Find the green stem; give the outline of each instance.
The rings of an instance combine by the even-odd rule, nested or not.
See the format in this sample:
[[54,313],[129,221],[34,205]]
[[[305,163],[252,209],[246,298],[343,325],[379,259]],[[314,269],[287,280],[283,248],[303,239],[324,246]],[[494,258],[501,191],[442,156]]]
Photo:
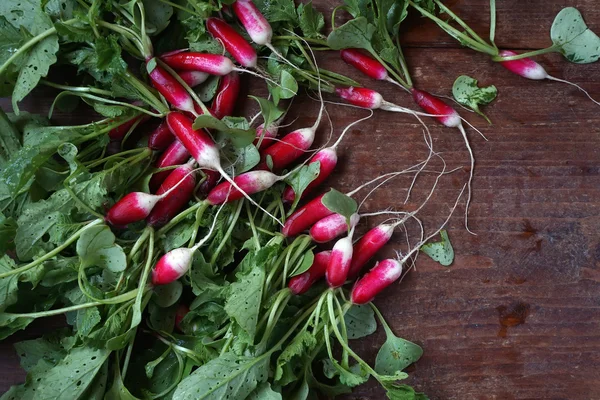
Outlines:
[[146,85],[128,71],[126,71],[124,75],[126,81],[134,87],[151,106],[155,109],[161,114],[166,115],[169,111],[169,107],[162,102]]
[[271,309],[266,325],[265,331],[262,339],[258,346],[260,349],[265,347],[275,326],[280,316],[291,297],[291,291],[288,289],[280,291]]
[[101,218],[90,222],[86,226],[75,233],[65,241],[62,245],[57,247],[53,250],[47,253],[43,256],[22,267],[0,274],[0,279],[17,274],[19,274],[41,264],[47,260],[57,255],[69,246],[78,239],[85,230],[91,227],[99,224],[103,222]]
[[260,250],[261,248],[260,242],[258,237],[258,233],[256,227],[249,203],[246,203],[246,209],[248,217],[250,227],[252,232],[253,238],[256,248],[256,250]]
[[[341,306],[336,296],[331,296],[335,299],[336,307],[337,308],[340,321],[340,325],[342,328],[342,335],[345,341],[348,342],[348,336],[347,331],[346,324],[344,319],[345,311],[343,311]],[[349,368],[349,361],[348,352],[343,349],[342,354],[342,366],[347,369]]]
[[169,5],[173,7],[181,10],[188,13],[200,18],[204,18],[203,17],[202,15],[179,4],[166,0],[159,0],[161,3]]
[[154,113],[141,107],[134,105],[134,104],[108,99],[91,94],[81,93],[76,92],[74,93],[66,93],[74,95],[84,98],[86,98],[108,104],[117,105],[133,109],[142,113],[144,113],[152,117],[158,118],[162,118],[167,114],[163,113]]
[[492,60],[496,62],[510,61],[533,57],[536,56],[559,51],[561,47],[560,45],[554,45],[547,48],[537,50],[523,53],[517,55],[504,57],[496,56],[492,57]]
[[[53,27],[45,31],[32,38],[25,43],[4,62],[0,68],[0,77],[8,67],[14,61],[20,56],[32,47],[46,38],[56,33],[56,29],[57,28]],[[69,25],[77,21],[77,19],[70,19],[62,23],[68,25]]]
[[195,211],[197,208],[208,204],[207,202],[203,201],[195,204],[191,206],[177,215],[173,218],[165,225],[157,231],[156,236],[159,237],[163,235],[184,219],[191,213]]
[[399,53],[399,55],[398,59],[400,63],[407,84],[409,88],[413,88],[413,83],[402,49],[400,45],[400,41],[399,36],[396,38],[397,42],[397,46],[396,46]]
[[104,90],[93,87],[83,87],[64,85],[58,84],[44,79],[40,79],[40,83],[47,86],[58,89],[72,92],[89,93],[95,93],[101,95],[107,96],[111,96],[114,94],[110,91]]
[[483,45],[488,46],[490,45],[484,40],[467,24],[447,7],[439,0],[434,0],[439,7],[442,12],[448,15],[469,33],[471,37]]
[[[308,38],[304,37],[301,37],[301,39],[309,43],[311,43],[329,47],[326,41],[325,40]],[[285,40],[292,41],[297,40],[300,38],[297,36],[287,36],[283,35],[285,36],[275,36],[271,39],[274,40]]]
[[496,48],[495,40],[496,24],[497,20],[496,15],[496,1],[494,0],[490,0],[490,41],[492,45]]
[[157,63],[177,80],[185,89],[189,93],[192,98],[201,108],[204,114],[208,115],[212,115],[206,106],[201,100],[196,93],[179,75],[179,74],[170,67],[160,59],[156,59]]
[[394,336],[393,333],[390,328],[382,314],[380,312],[378,308],[371,302],[369,304],[377,316],[386,333],[387,336]]
[[64,187],[67,192],[76,203],[90,214],[101,220],[105,217],[101,214],[92,209],[91,207],[81,200],[69,185],[68,182],[68,177],[64,182]]
[[[140,278],[138,285],[138,292],[134,304],[134,318],[132,318],[131,329],[135,328],[141,322],[142,306],[142,299],[144,295],[147,279],[153,264],[154,236],[154,229],[149,227],[149,240],[151,244],[148,247],[147,257],[145,266]],[[136,314],[135,310],[139,309],[139,313]],[[137,318],[135,318],[137,314]]]
[[230,225],[228,229],[211,259],[209,264],[214,265],[217,259],[225,245],[227,241],[231,235],[236,223],[239,218],[244,200],[242,199],[238,201],[238,204],[234,214],[232,217]]
[[409,0],[409,4],[424,16],[434,21],[437,25],[462,44],[469,47],[474,50],[480,52],[485,53],[492,56],[496,56],[498,52],[496,49],[488,45],[484,45],[458,30],[436,16]]
[[[132,149],[120,152],[104,158],[86,163],[83,164],[89,169],[93,168],[101,164],[105,163],[111,159],[120,158],[126,155],[135,154],[136,156],[141,153],[146,151],[144,148],[135,148],[137,149]],[[132,119],[137,118],[134,116],[124,122],[127,122]],[[81,154],[84,152],[80,153]]]
[[395,70],[388,66],[386,62],[374,51],[374,50],[370,52],[376,60],[382,64],[390,74],[392,74],[397,81],[404,89],[408,91],[409,90],[409,86],[407,82],[397,74]]
[[187,247],[191,247],[195,244],[197,236],[198,231],[200,227],[202,217],[206,209],[208,208],[209,204],[206,202],[202,202],[202,206],[196,210],[196,220],[194,224],[194,226],[192,230],[192,234]]

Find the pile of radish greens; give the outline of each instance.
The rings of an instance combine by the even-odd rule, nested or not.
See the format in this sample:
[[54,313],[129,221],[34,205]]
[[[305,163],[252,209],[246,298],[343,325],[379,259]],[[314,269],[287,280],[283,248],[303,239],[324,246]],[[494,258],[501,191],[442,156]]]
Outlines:
[[[468,230],[468,211],[475,160],[464,125],[476,132],[446,101],[415,87],[400,45],[399,27],[411,9],[432,20],[463,45],[484,54],[525,78],[557,80],[529,57],[557,50],[573,63],[595,62],[600,58],[600,40],[585,24],[576,8],[564,8],[551,26],[552,47],[522,55],[495,47],[495,2],[490,0],[491,22],[489,40],[485,41],[439,0],[396,0],[346,1],[335,9],[331,21],[344,14],[345,24],[325,28],[327,18],[309,2],[296,4],[291,0],[168,1],[164,0],[3,0],[0,4],[0,92],[11,99],[12,113],[0,112],[0,340],[17,334],[37,319],[54,316],[66,318],[66,327],[14,344],[28,377],[23,384],[11,387],[0,399],[312,399],[342,395],[371,379],[377,381],[391,400],[427,399],[402,381],[409,376],[403,371],[423,355],[419,346],[395,335],[371,300],[413,268],[420,251],[448,267],[455,255],[444,227],[461,201],[465,198],[464,226]],[[338,163],[338,147],[351,127],[377,117],[372,110],[404,113],[418,122],[426,150],[420,162],[373,177],[361,177],[362,183],[348,194],[324,185]],[[441,179],[452,173],[434,144],[426,122],[429,117],[461,134],[470,163],[469,178],[449,204],[445,220],[433,229],[425,227],[420,216]],[[339,50],[342,59],[372,79],[386,81],[410,95],[420,109],[387,101],[367,84],[319,66],[320,53]],[[479,87],[476,78],[461,75],[451,89],[457,103],[485,117],[481,109],[498,95],[496,86]],[[347,127],[327,127],[327,103],[341,101],[369,111]],[[310,96],[321,105],[312,126],[290,130],[295,96]],[[387,335],[372,366],[351,348],[351,340],[373,335],[379,323]],[[20,102],[40,86],[55,98],[46,117],[20,110]],[[368,197],[389,188],[402,191],[405,204],[390,204],[388,210],[364,210]],[[251,79],[262,84],[262,96],[248,95],[258,113],[242,116],[236,111],[241,89]],[[50,122],[55,111],[85,113],[92,122],[80,125],[55,125]],[[405,240],[395,257],[384,259],[381,252],[397,230]],[[412,190],[424,174],[430,177],[426,198],[412,200]]]

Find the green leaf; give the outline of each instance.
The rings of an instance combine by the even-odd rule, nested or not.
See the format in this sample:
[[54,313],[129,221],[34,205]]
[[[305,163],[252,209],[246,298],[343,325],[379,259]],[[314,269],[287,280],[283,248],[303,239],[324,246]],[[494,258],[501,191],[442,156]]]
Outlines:
[[400,25],[408,15],[408,11],[409,2],[406,0],[383,0],[379,6],[381,11],[386,11],[385,15],[386,27],[390,35],[394,38],[398,35],[399,27]]
[[291,272],[289,276],[291,277],[302,274],[303,273],[307,271],[312,265],[314,261],[314,255],[313,251],[307,251],[302,258],[302,262],[298,264],[298,266]]
[[344,319],[349,339],[358,339],[370,335],[376,331],[377,325],[372,308],[368,305],[353,305],[344,316]]
[[77,311],[77,317],[76,322],[77,332],[79,336],[84,337],[88,336],[92,331],[101,321],[101,316],[99,311],[97,307],[92,307]]
[[287,99],[292,98],[297,95],[298,88],[298,84],[296,80],[292,75],[292,74],[285,69],[282,69],[280,75],[280,81],[278,86],[271,83],[268,84],[269,91],[273,97],[275,104],[278,104],[280,99]]
[[294,338],[285,348],[279,356],[277,360],[277,365],[274,378],[278,382],[283,376],[283,368],[291,362],[291,360],[297,357],[301,357],[315,349],[318,343],[317,340],[313,334],[305,330],[304,330],[297,334]]
[[40,360],[44,361],[54,366],[67,355],[68,351],[76,341],[74,337],[64,336],[69,333],[65,330],[61,330],[44,336],[44,337],[31,340],[27,340],[15,343],[14,347],[20,358],[20,363],[23,369],[28,372],[33,370]]
[[108,269],[113,272],[120,272],[125,270],[127,264],[126,260],[126,256],[121,246],[115,243],[115,236],[107,225],[97,225],[86,229],[84,231],[78,239],[76,249],[79,256],[84,267],[95,266]]
[[[12,97],[12,103],[15,113],[19,113],[18,103],[28,95],[38,83],[40,78],[46,76],[50,66],[57,62],[56,54],[59,49],[58,38],[56,34],[50,34],[38,41],[26,50],[13,64],[19,71]],[[24,0],[20,1],[0,1],[0,15],[7,17],[8,22],[22,32],[27,32],[28,40],[51,31],[53,27],[52,22],[42,9],[39,0]]]
[[[225,304],[225,310],[229,316],[233,319],[252,337],[255,335],[260,309],[265,277],[264,264],[260,264],[255,262],[252,269],[248,271],[241,271],[236,274],[237,281],[233,283],[229,286],[229,296]],[[260,260],[265,249],[261,249],[256,255],[256,261]]]
[[291,186],[294,191],[295,196],[294,201],[291,207],[292,211],[296,207],[302,196],[302,195],[311,182],[312,182],[319,176],[320,170],[320,161],[312,162],[307,165],[303,166],[291,175],[285,179],[286,183]]
[[290,22],[296,25],[297,23],[297,18],[295,5],[293,0],[256,0],[254,2],[261,12],[270,23],[279,22]]
[[557,15],[552,25],[550,35],[555,46],[558,46],[564,57],[571,62],[581,64],[594,62],[600,59],[600,37],[590,30],[587,26],[580,12],[576,8],[568,7],[561,10]]
[[359,17],[349,21],[343,25],[337,28],[330,33],[327,39],[328,46],[335,50],[340,50],[348,48],[357,48],[364,49],[368,51],[373,51],[372,42],[376,27],[367,21],[367,19],[363,17]]
[[78,347],[70,350],[68,355],[42,377],[39,387],[40,399],[47,399],[66,400],[79,398],[87,389],[110,354],[109,350],[87,347]]
[[436,242],[428,243],[422,246],[420,250],[439,263],[444,266],[450,266],[454,259],[454,251],[448,236],[447,231],[443,230],[440,232],[441,242]]
[[[18,284],[20,274],[14,274],[4,278],[0,278],[0,312],[17,302]],[[0,273],[6,273],[16,269],[15,262],[7,255],[3,255],[0,259]]]
[[254,392],[253,391],[247,399],[250,400],[282,400],[282,396],[281,393],[275,392],[271,387],[271,383],[266,382],[259,385]]
[[304,4],[300,4],[297,9],[297,13],[299,18],[299,26],[302,31],[303,35],[308,38],[314,38],[316,39],[321,38],[324,36],[320,33],[324,26],[324,18],[323,14],[315,10],[312,4],[312,1]]
[[242,148],[236,147],[233,152],[234,156],[235,164],[233,165],[234,169],[234,174],[237,175],[246,172],[250,170],[254,167],[259,164],[261,157],[259,152],[254,145],[251,144],[247,146]]
[[491,103],[496,97],[498,92],[495,86],[479,87],[477,79],[464,75],[460,75],[455,81],[452,90],[453,96],[457,102],[471,109],[491,123],[489,119],[482,112],[479,107]]
[[386,383],[383,385],[386,390],[387,397],[391,400],[428,400],[428,397],[422,393],[418,393],[411,387],[407,385],[402,384],[390,383]]
[[224,134],[230,139],[234,146],[239,147],[244,147],[252,143],[256,134],[255,130],[251,128],[246,130],[230,127],[224,122],[210,115],[199,115],[196,119],[193,125],[193,129],[197,130],[205,128],[212,129]]
[[280,118],[285,112],[277,107],[275,103],[267,99],[255,96],[247,96],[258,102],[261,112],[263,119],[263,125],[265,128],[270,126],[272,122],[273,122]]
[[12,155],[19,151],[21,147],[20,139],[20,135],[17,129],[10,121],[2,109],[0,109],[0,167],[4,169]]
[[127,68],[126,62],[122,59],[121,54],[122,49],[119,43],[119,38],[115,35],[108,35],[110,36],[97,38],[95,44],[96,56],[97,54],[96,63],[96,67],[99,71],[103,71],[111,73],[116,73],[120,74],[125,72]]
[[356,212],[358,207],[356,201],[350,197],[332,188],[332,189],[323,196],[322,201],[323,205],[327,208],[332,212],[342,215],[348,220]]
[[159,1],[151,0],[142,0],[145,12],[146,22],[146,27],[147,31],[151,31],[151,35],[154,36],[163,31],[169,24],[174,11],[172,6]]
[[378,352],[375,363],[375,371],[380,374],[385,375],[394,375],[400,372],[413,363],[420,359],[423,353],[422,348],[414,343],[398,337],[390,330],[388,326],[384,325],[386,336],[386,340]]
[[0,256],[3,256],[8,249],[14,247],[14,240],[16,233],[18,227],[16,221],[11,217],[7,218],[0,212]]
[[173,395],[173,400],[186,400],[193,399],[220,400],[224,399],[237,400],[244,400],[255,390],[259,383],[265,382],[268,377],[268,356],[252,357],[240,356],[230,353],[225,354],[201,366],[190,375],[181,381]]
[[344,385],[350,387],[356,387],[366,382],[369,377],[369,373],[357,363],[348,370],[344,368],[334,359],[327,359],[324,363],[324,372],[327,377],[331,379],[336,376],[339,376],[340,382]]
[[155,303],[161,307],[166,308],[171,306],[175,304],[180,298],[183,291],[183,286],[181,281],[177,280],[165,285],[155,286],[153,299]]

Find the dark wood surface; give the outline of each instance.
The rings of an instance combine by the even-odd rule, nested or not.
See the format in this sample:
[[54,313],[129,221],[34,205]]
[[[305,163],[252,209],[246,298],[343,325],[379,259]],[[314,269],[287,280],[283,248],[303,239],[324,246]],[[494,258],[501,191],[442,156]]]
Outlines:
[[[404,38],[406,52],[417,86],[437,94],[448,94],[456,76],[467,73],[484,83],[498,86],[499,98],[486,110],[495,125],[489,126],[468,112],[461,113],[488,135],[489,142],[470,130],[470,138],[477,160],[470,224],[477,237],[464,231],[461,206],[448,226],[457,257],[452,267],[444,268],[423,257],[401,283],[393,286],[375,300],[398,335],[423,345],[424,357],[410,369],[410,383],[435,399],[600,399],[600,109],[575,89],[559,83],[527,81],[508,72],[482,55],[460,47],[430,23],[412,14]],[[422,159],[426,154],[420,127],[409,116],[377,112],[371,120],[355,127],[340,148],[343,164],[331,181],[345,190],[381,173],[401,169]],[[563,1],[505,1],[498,1],[498,44],[503,48],[534,49],[549,46],[549,29],[555,14],[564,6],[578,6],[591,28],[600,33],[600,8],[595,0]],[[0,392],[24,378],[11,342],[39,335],[61,321],[43,320],[0,344]],[[600,99],[600,65],[571,65],[555,54],[538,58],[550,74],[579,83]],[[466,168],[443,180],[423,215],[428,229],[434,229],[443,220],[467,176]],[[459,133],[428,122],[436,150],[442,152],[450,168],[468,166],[468,157]],[[411,99],[392,85],[373,83],[341,63],[335,54],[319,55],[323,66],[349,75],[382,92],[387,100],[411,107]],[[451,1],[453,8],[483,34],[487,29],[487,0]],[[365,205],[365,212],[403,204],[407,182],[400,180],[379,191]],[[336,133],[365,112],[338,106],[329,107]],[[310,123],[319,105],[306,98],[297,102],[297,126]],[[380,333],[352,344],[371,361],[384,336]],[[374,383],[358,387],[347,399],[381,399],[385,396]],[[50,97],[39,92],[27,101],[27,110],[46,111]],[[414,203],[422,199],[433,178],[424,175],[414,192]],[[406,239],[398,233],[384,255],[390,256]],[[84,115],[58,116],[78,122]]]

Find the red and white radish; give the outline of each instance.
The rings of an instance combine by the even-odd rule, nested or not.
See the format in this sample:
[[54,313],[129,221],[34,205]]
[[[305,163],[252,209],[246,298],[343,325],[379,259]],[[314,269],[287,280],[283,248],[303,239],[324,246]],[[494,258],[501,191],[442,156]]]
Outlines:
[[290,291],[296,295],[300,295],[304,293],[318,280],[325,276],[328,263],[331,255],[331,251],[323,251],[314,255],[314,259],[312,264],[307,271],[291,278],[288,284]]
[[257,44],[271,47],[271,41],[273,34],[272,28],[266,19],[251,0],[237,0],[232,5],[233,11],[244,27],[253,42],[257,43]]
[[205,198],[208,194],[216,185],[218,183],[221,176],[217,171],[208,170],[203,168],[202,173],[206,176],[202,182],[199,186],[197,190],[197,195]]
[[191,161],[173,170],[162,184],[156,193],[158,195],[162,195],[176,185],[180,185],[175,190],[171,192],[163,199],[156,204],[149,215],[146,219],[147,224],[154,227],[161,227],[172,219],[191,199],[196,185],[196,178],[192,173],[195,160]]
[[269,146],[275,142],[274,138],[276,138],[279,130],[279,126],[278,121],[273,121],[275,122],[270,123],[266,130],[263,123],[256,128],[256,138],[253,142],[259,151]]
[[[333,288],[336,288],[343,285],[347,278],[353,255],[352,239],[356,224],[350,226],[349,234],[335,243],[332,249],[326,272],[326,279],[329,286]],[[350,224],[358,222],[358,218],[354,218],[354,220],[351,219]]]
[[161,56],[161,60],[171,67],[177,70],[203,72],[211,75],[224,76],[234,71],[238,70],[230,59],[222,55],[196,52],[176,51]]
[[210,110],[212,115],[219,119],[221,119],[226,116],[231,116],[234,110],[240,91],[240,75],[234,71],[221,78],[214,98]]
[[[348,225],[346,217],[340,214],[333,214],[320,220],[311,227],[309,231],[309,234],[313,241],[317,243],[327,243],[348,231]],[[351,217],[350,224],[353,226],[357,225],[360,219],[360,215],[355,213]]]
[[386,224],[382,224],[370,230],[364,235],[354,244],[353,257],[348,275],[350,279],[356,278],[359,274],[361,270],[380,249],[391,239],[395,228],[398,224],[398,223]]
[[386,259],[378,263],[360,279],[355,284],[351,293],[351,300],[353,304],[365,304],[373,300],[375,296],[398,279],[399,279],[402,273],[402,264],[398,261],[394,259]]
[[186,84],[192,88],[197,86],[203,83],[207,80],[210,75],[208,73],[199,71],[177,71],[177,73],[180,77]]
[[163,120],[153,131],[150,135],[148,139],[148,147],[154,150],[163,150],[170,146],[174,142],[175,138],[169,129],[167,123]]
[[[184,145],[178,140],[174,140],[171,144],[161,155],[154,165],[157,168],[164,168],[176,165],[180,165],[189,159],[190,155]],[[170,173],[170,170],[156,172],[150,179],[149,186],[152,191],[156,191],[167,177]]]
[[[303,196],[311,192],[326,180],[334,170],[338,160],[337,149],[342,140],[351,127],[370,118],[373,114],[372,110],[370,115],[366,117],[353,122],[347,126],[333,145],[318,151],[309,161],[309,165],[313,163],[319,162],[320,164],[319,174],[306,188],[303,193]],[[295,199],[295,193],[292,187],[287,187],[284,192],[282,198],[284,202],[293,203]]]
[[148,74],[153,86],[164,96],[167,101],[179,110],[186,111],[196,115],[193,99],[185,88],[179,83],[175,77],[170,74],[164,69],[158,65],[157,61],[153,58],[147,62],[146,66]]
[[213,17],[206,19],[206,25],[207,29],[214,38],[222,43],[223,47],[228,51],[239,64],[247,68],[255,68],[257,64],[257,54],[253,47],[236,31],[228,23],[221,19]]
[[[564,83],[574,86],[580,90],[592,101],[599,106],[600,102],[591,97],[587,91],[578,85],[569,81],[554,77],[548,74],[542,66],[531,58],[522,58],[516,60],[500,61],[499,63],[508,70],[522,77],[533,80],[542,80],[546,79]],[[516,52],[508,50],[502,50],[499,54],[500,57],[510,57],[519,55]]]

